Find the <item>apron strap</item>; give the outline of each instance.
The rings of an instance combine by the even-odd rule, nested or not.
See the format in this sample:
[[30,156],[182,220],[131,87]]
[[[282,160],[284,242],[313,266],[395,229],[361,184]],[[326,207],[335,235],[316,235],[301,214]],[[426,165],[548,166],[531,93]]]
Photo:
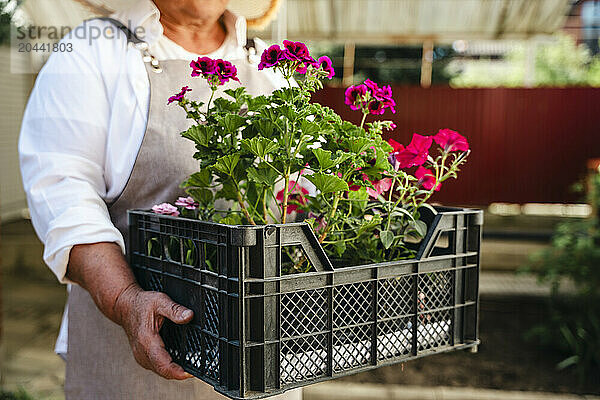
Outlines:
[[107,17],[99,17],[94,19],[105,21],[110,23],[125,34],[128,43],[137,49],[142,53],[142,58],[145,63],[149,63],[152,68],[152,71],[156,73],[161,73],[162,69],[160,65],[158,60],[150,53],[148,49],[149,47],[147,43],[141,39],[133,32],[129,28],[119,21],[113,18]]

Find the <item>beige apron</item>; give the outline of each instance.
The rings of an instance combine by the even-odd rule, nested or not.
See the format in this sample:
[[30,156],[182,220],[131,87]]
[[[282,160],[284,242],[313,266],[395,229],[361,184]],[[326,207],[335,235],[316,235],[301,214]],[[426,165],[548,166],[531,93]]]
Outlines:
[[[68,299],[68,346],[65,391],[66,400],[119,400],[123,399],[166,400],[172,399],[181,400],[225,399],[210,386],[195,377],[184,381],[169,381],[139,366],[134,358],[125,333],[122,328],[102,315],[87,292],[74,284]],[[169,60],[160,62],[160,73],[146,61],[146,67],[150,82],[150,103],[147,128],[129,180],[122,194],[108,209],[116,227],[127,237],[126,209],[148,209],[155,204],[174,201],[183,193],[178,184],[198,169],[198,162],[192,158],[195,150],[192,142],[179,136],[180,132],[188,128],[192,123],[185,118],[185,112],[175,104],[167,106],[167,99],[185,85],[192,87],[191,98],[207,101],[209,94],[208,86],[202,78],[190,78],[189,61]],[[238,76],[242,82],[252,88],[273,87],[265,75],[256,73],[256,66],[251,64],[245,59],[233,60],[238,70]],[[295,390],[273,398],[282,399],[302,399],[301,390]],[[238,83],[232,82],[224,88],[240,87]]]

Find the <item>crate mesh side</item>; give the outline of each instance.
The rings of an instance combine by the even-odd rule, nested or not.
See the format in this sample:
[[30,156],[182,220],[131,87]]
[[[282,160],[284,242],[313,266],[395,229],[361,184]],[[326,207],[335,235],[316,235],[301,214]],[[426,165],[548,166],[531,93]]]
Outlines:
[[418,284],[418,303],[419,311],[422,312],[428,311],[450,306],[453,306],[454,278],[454,270],[447,270],[436,272],[426,273],[419,275]]
[[300,336],[324,331],[327,327],[327,292],[323,289],[314,289],[316,290],[301,291],[284,294],[281,297],[281,337],[286,338]]
[[451,344],[452,320],[453,312],[451,308],[447,310],[435,311],[418,315],[418,327],[417,336],[418,350],[420,351],[432,349],[439,347],[446,346]]
[[371,340],[373,329],[372,325],[361,325],[334,331],[333,348],[333,368],[335,372],[340,372],[365,365],[369,364],[371,360]]
[[304,381],[320,377],[326,375],[327,367],[327,336],[323,334],[314,335],[281,341],[280,374],[280,380],[282,385]]
[[378,318],[384,319],[414,314],[414,310],[412,296],[414,285],[415,275],[405,275],[382,280],[378,284]]
[[377,351],[379,360],[386,360],[411,354],[412,350],[413,326],[412,317],[405,317],[384,321],[380,321],[378,327],[378,342]]
[[373,298],[372,287],[373,283],[369,281],[343,285],[335,287],[333,295],[334,306],[333,313],[334,311],[333,322],[335,327],[342,327],[367,322],[373,320]]
[[188,326],[186,334],[186,340],[185,347],[186,351],[185,358],[185,362],[196,371],[202,372],[202,350],[201,339],[202,335],[201,330],[192,326]]
[[208,289],[202,289],[204,293],[204,314],[205,320],[203,328],[212,333],[218,334],[219,322],[219,311],[218,294],[216,291]]

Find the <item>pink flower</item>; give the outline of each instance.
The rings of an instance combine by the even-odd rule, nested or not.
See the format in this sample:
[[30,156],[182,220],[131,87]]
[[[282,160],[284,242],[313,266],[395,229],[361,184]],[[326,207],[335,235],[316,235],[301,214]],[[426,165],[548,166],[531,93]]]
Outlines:
[[264,50],[261,56],[261,61],[258,66],[258,69],[261,70],[265,68],[273,67],[286,58],[284,52],[279,45],[273,45],[268,48]]
[[465,138],[457,132],[449,129],[441,129],[433,138],[434,141],[443,148],[445,152],[452,151],[459,151],[463,152],[469,150],[469,144]]
[[392,182],[391,178],[384,178],[380,180],[371,181],[366,174],[362,174],[362,179],[368,181],[373,184],[374,188],[367,187],[366,189],[369,196],[376,198],[383,193],[387,191],[391,188]]
[[168,203],[161,203],[163,204],[159,204],[152,207],[152,211],[157,214],[175,216],[179,216],[180,213],[176,207]]
[[317,222],[317,226],[315,228],[315,233],[319,232],[320,231],[325,228],[327,224],[326,222],[323,214],[319,215],[315,214],[311,210],[308,215],[308,219],[313,219]]
[[192,91],[192,89],[189,89],[188,86],[183,86],[185,87],[182,87],[180,92],[170,97],[167,104],[170,104],[174,102],[181,102],[184,98],[186,93]]
[[432,171],[421,166],[419,166],[415,172],[415,176],[418,180],[418,185],[422,187],[426,190],[431,190],[435,187],[435,191],[439,191],[441,187],[441,183],[436,185],[436,181],[435,176]]
[[360,85],[348,87],[345,92],[345,104],[349,105],[351,109],[356,110],[360,109],[362,100],[365,95],[366,95],[367,91],[367,86],[363,84]]
[[197,209],[199,205],[192,197],[179,197],[175,204],[177,206],[185,207],[186,209],[193,210]]
[[429,150],[432,143],[432,137],[419,135],[415,133],[409,145],[405,148],[401,150],[396,154],[396,158],[399,163],[399,168],[408,168],[421,165],[427,160]]
[[[287,213],[289,214],[297,210],[300,214],[304,211],[302,209],[298,209],[298,204],[293,204],[292,202],[298,203],[304,205],[307,203],[307,199],[305,197],[309,192],[308,190],[302,187],[294,181],[290,179],[288,187],[288,200]],[[284,189],[278,192],[276,196],[276,200],[282,203],[284,198]]]

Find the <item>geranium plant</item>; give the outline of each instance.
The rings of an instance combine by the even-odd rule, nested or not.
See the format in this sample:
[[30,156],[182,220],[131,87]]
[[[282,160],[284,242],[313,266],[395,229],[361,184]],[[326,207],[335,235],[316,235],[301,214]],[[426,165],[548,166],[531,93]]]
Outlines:
[[[174,207],[163,203],[152,210],[157,213],[198,218],[228,224],[268,224],[303,220],[310,224],[326,250],[331,256],[348,260],[352,263],[373,262],[410,257],[412,253],[406,242],[409,237],[422,238],[427,228],[419,219],[419,210],[447,179],[454,178],[469,152],[467,140],[457,132],[444,128],[432,137],[415,134],[407,146],[382,139],[382,132],[396,128],[393,122],[384,120],[366,123],[367,116],[396,112],[390,86],[380,86],[370,79],[345,91],[345,104],[363,115],[359,126],[344,120],[330,108],[311,101],[311,93],[322,88],[322,80],[335,76],[331,61],[326,55],[315,60],[302,42],[283,41],[283,46],[273,45],[263,52],[258,69],[273,69],[284,76],[289,84],[269,95],[250,96],[241,83],[239,87],[225,90],[226,97],[213,98],[217,89],[231,80],[238,81],[236,68],[230,62],[203,57],[191,62],[191,77],[206,80],[212,94],[207,103],[191,100],[187,86],[167,101],[180,105],[195,124],[181,135],[194,142],[200,169],[181,184],[190,197],[178,199]],[[306,271],[308,267],[302,255],[289,254],[290,271]],[[216,207],[226,199],[226,206]]]

